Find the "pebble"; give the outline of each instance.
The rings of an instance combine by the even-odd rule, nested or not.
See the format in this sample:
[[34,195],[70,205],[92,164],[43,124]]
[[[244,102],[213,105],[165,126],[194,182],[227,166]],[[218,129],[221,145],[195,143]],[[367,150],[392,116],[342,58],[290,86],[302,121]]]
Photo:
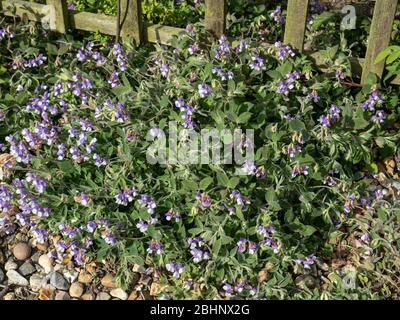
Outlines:
[[79,275],[78,280],[81,283],[86,284],[90,284],[93,280],[93,278],[89,273],[85,272],[81,272]]
[[68,282],[71,283],[75,282],[78,277],[78,273],[79,272],[71,270],[73,271],[68,271],[63,273],[64,278],[67,279]]
[[31,248],[27,243],[21,242],[17,244],[16,244],[13,249],[13,254],[17,260],[24,260],[28,258],[30,256],[31,252]]
[[121,300],[126,300],[128,298],[128,294],[123,290],[120,288],[116,288],[118,289],[114,289],[110,291],[110,295],[113,297],[117,298]]
[[26,261],[20,266],[18,270],[21,275],[26,276],[33,274],[36,270],[34,266],[28,261]]
[[15,300],[15,294],[11,292],[7,293],[3,298],[5,300]]
[[44,269],[45,273],[49,273],[52,271],[53,265],[52,267],[53,261],[53,259],[46,254],[42,254],[39,258],[38,261],[39,265]]
[[69,291],[70,296],[73,297],[78,298],[82,296],[84,289],[82,284],[78,282],[75,282],[70,286]]
[[128,300],[137,300],[138,296],[137,292],[136,291],[132,291],[128,298]]
[[38,274],[34,274],[30,277],[29,282],[30,286],[33,292],[38,292],[42,286],[43,281],[43,277]]
[[4,273],[0,267],[0,283],[2,283],[4,279],[5,276]]
[[101,279],[101,283],[104,287],[113,289],[117,289],[118,287],[118,286],[114,280],[114,276],[112,274],[108,273]]
[[70,296],[67,292],[63,291],[58,291],[55,296],[55,299],[53,300],[70,300]]
[[96,299],[97,300],[110,300],[110,298],[111,298],[109,294],[105,292],[101,292],[97,294]]
[[38,263],[39,258],[42,254],[42,253],[38,251],[36,252],[32,255],[30,259],[33,261],[31,262]]
[[10,260],[7,261],[4,267],[6,271],[15,270],[16,270],[18,266],[14,261],[10,259]]
[[83,299],[81,300],[94,300],[94,296],[91,292],[87,292],[83,294],[81,298]]
[[7,275],[8,279],[8,284],[12,284],[20,286],[27,286],[29,283],[27,279],[26,279],[17,272],[18,271],[13,270],[9,270],[6,275]]
[[55,272],[51,274],[50,279],[50,284],[56,288],[60,290],[68,290],[69,284],[61,274],[57,272]]

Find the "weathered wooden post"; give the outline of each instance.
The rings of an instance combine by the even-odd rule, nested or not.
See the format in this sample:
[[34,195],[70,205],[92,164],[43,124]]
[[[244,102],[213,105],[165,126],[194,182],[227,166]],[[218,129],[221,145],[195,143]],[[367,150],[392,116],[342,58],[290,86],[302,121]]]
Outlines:
[[225,32],[226,28],[226,17],[227,7],[226,0],[206,0],[206,4],[205,23],[206,30],[210,31],[214,36],[218,37],[222,36]]
[[309,4],[309,0],[288,0],[287,14],[285,28],[284,42],[290,45],[294,48],[301,52],[303,49],[305,33],[307,21],[307,17]]
[[361,83],[366,85],[370,72],[377,74],[378,76],[382,76],[384,69],[385,61],[376,64],[374,63],[378,54],[382,51],[389,45],[392,28],[397,6],[398,0],[377,0],[375,3],[373,16],[369,34],[367,50],[363,67]]
[[121,0],[121,34],[122,38],[133,38],[136,42],[137,46],[138,45],[144,42],[144,27],[143,23],[142,14],[141,0]]
[[67,4],[66,0],[46,0],[47,5],[52,5],[54,8],[54,12],[52,15],[51,19],[54,19],[55,31],[62,33],[66,33],[69,27],[69,16]]

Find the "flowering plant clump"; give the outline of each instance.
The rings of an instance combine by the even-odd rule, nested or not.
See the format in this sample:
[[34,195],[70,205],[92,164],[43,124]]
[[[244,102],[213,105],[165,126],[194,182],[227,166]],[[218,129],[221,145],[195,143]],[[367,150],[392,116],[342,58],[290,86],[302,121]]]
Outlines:
[[[0,235],[10,234],[21,228],[27,228],[37,243],[54,242],[53,257],[61,261],[70,260],[77,265],[84,265],[93,259],[119,262],[119,280],[124,284],[129,283],[130,264],[146,265],[159,274],[162,287],[159,296],[165,298],[218,298],[241,297],[251,299],[341,297],[354,298],[391,296],[398,290],[392,279],[398,257],[399,185],[394,163],[390,170],[385,164],[395,162],[399,146],[397,96],[393,88],[383,89],[376,84],[354,89],[344,86],[343,77],[315,72],[311,60],[278,41],[273,46],[260,44],[257,38],[221,38],[210,45],[200,41],[206,36],[201,29],[189,25],[186,33],[173,41],[172,47],[156,47],[145,59],[129,45],[101,45],[97,43],[79,43],[68,37],[52,45],[50,34],[47,46],[41,46],[37,29],[27,40],[24,30],[1,27],[0,71],[4,80],[0,82],[1,134]],[[254,146],[256,157],[241,164],[150,164],[145,156],[153,141],[168,133],[168,121],[177,121],[180,134],[189,128],[199,132],[207,127],[221,130],[254,129],[254,141],[240,140],[243,152]],[[345,287],[350,268],[356,272],[354,288]],[[344,250],[348,252],[347,260],[338,262]],[[313,281],[300,282],[304,275]],[[246,173],[238,176],[238,168]],[[380,260],[376,268],[370,266]]]

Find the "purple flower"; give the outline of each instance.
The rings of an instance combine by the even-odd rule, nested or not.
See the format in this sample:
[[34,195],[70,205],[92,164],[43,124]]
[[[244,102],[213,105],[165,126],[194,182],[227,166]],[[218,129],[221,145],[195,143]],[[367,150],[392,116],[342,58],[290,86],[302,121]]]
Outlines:
[[169,70],[170,70],[169,66],[166,64],[162,64],[160,68],[161,73],[162,77],[167,78],[168,78],[169,74]]
[[86,230],[91,233],[92,233],[96,230],[97,226],[97,223],[94,221],[90,221],[87,223]]
[[205,97],[209,96],[212,92],[212,88],[206,84],[204,83],[199,85],[198,84],[198,89],[200,97],[204,98]]
[[367,101],[363,103],[362,102],[361,109],[365,112],[368,108],[370,111],[374,111],[377,104],[381,104],[383,102],[381,94],[375,89],[373,89]]
[[243,165],[243,169],[247,174],[251,175],[255,174],[256,169],[257,169],[253,160],[245,160],[244,164]]
[[232,297],[234,294],[234,287],[230,284],[224,280],[222,289],[224,290],[224,295],[227,297]]
[[160,241],[151,240],[150,243],[149,248],[148,246],[147,252],[150,254],[156,253],[157,254],[161,254],[163,252],[164,248]]
[[184,271],[185,265],[183,264],[177,264],[173,262],[170,262],[166,264],[166,269],[170,272],[174,274],[172,275],[176,278],[179,278],[181,273],[185,272]]
[[257,247],[258,247],[256,243],[252,242],[249,241],[248,249],[249,253],[249,254],[253,254],[257,251]]
[[278,59],[282,61],[289,57],[294,57],[295,55],[295,54],[289,45],[286,45],[281,42],[282,41],[278,41],[274,44],[278,51]]
[[370,241],[370,237],[368,233],[364,233],[361,237],[361,240],[365,242],[366,242]]
[[146,232],[148,228],[148,224],[147,224],[142,220],[140,220],[136,225],[137,228],[143,233],[145,233]]
[[250,66],[251,69],[258,71],[265,70],[266,68],[264,64],[264,59],[261,57],[257,55],[256,56],[252,56],[251,59],[252,61],[249,66]]
[[238,251],[241,253],[244,253],[246,250],[247,239],[243,238],[239,238],[241,239],[237,242]]
[[282,11],[280,7],[277,7],[270,15],[274,20],[274,21],[279,23],[280,24],[284,24],[285,22],[285,18],[282,13]]
[[379,124],[384,123],[385,118],[385,114],[383,110],[377,110],[375,114],[375,115],[372,116],[371,119],[375,124]]

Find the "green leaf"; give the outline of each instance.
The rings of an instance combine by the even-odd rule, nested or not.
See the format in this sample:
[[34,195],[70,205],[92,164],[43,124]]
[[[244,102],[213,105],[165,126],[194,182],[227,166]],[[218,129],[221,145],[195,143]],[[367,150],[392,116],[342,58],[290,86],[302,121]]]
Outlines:
[[221,239],[217,239],[214,243],[212,247],[212,251],[213,255],[214,258],[218,257],[219,252],[221,248]]
[[296,119],[289,121],[289,125],[291,129],[292,130],[296,132],[300,132],[306,129],[306,128],[305,124],[301,121],[297,119]]
[[220,185],[224,187],[229,187],[229,179],[225,172],[221,170],[217,172],[217,180],[219,184]]
[[211,177],[207,177],[201,180],[199,185],[200,189],[205,190],[206,190],[208,186],[212,183],[214,179]]

